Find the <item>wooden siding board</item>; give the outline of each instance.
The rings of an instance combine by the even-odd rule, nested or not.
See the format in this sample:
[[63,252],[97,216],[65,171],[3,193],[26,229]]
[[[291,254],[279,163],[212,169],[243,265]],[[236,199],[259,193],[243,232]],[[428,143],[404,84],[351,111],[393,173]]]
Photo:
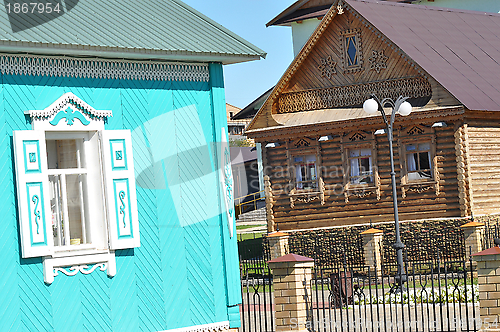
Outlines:
[[[88,278],[84,276],[78,276],[81,296],[83,329],[85,331],[93,331],[97,332],[101,331],[105,332],[112,331],[112,322],[109,314],[111,310],[110,293],[110,284],[109,279],[106,273],[91,273]],[[59,330],[63,331],[65,327],[67,329],[67,324]]]
[[[0,305],[3,309],[0,313],[0,330],[7,331],[21,331],[21,316],[20,309],[21,305],[19,295],[20,289],[18,277],[18,269],[17,265],[20,254],[18,250],[19,247],[16,214],[16,207],[14,187],[12,185],[14,175],[11,145],[11,135],[8,131],[7,116],[4,99],[4,85],[0,84],[0,157],[0,174],[5,175],[0,178],[0,185],[3,189],[0,193],[0,213],[4,218],[2,223],[0,223],[0,249],[2,253],[2,258],[0,261],[0,267],[3,272],[0,277],[1,290]],[[3,76],[0,80],[3,84]]]
[[472,197],[474,205],[473,211],[477,214],[496,213],[500,210],[500,204],[497,198],[500,193],[500,168],[495,160],[498,159],[498,151],[500,147],[500,128],[495,127],[499,125],[485,119],[481,120],[470,121],[472,122],[468,128],[470,159],[471,163],[471,175]]

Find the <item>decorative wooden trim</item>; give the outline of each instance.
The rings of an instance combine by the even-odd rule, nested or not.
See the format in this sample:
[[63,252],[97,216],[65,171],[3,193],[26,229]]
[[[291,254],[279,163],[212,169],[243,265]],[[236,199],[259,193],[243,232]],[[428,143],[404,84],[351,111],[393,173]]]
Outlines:
[[386,81],[335,87],[297,92],[285,93],[280,96],[278,102],[278,113],[290,113],[314,110],[344,107],[350,107],[362,105],[370,93],[376,93],[381,99],[388,97],[395,99],[400,95],[404,95],[413,98],[426,97],[432,95],[432,88],[428,80],[424,76],[389,80]]
[[[76,256],[59,257],[51,258],[47,257],[43,259],[43,266],[44,282],[50,284],[54,281],[54,277],[59,275],[58,271],[68,276],[73,276],[80,272],[83,274],[90,274],[99,267],[101,272],[107,270],[107,275],[113,277],[116,273],[116,265],[114,252],[106,253],[86,255]],[[88,264],[96,264],[89,268]],[[64,268],[69,266],[69,271]]]
[[266,208],[266,216],[268,232],[273,232],[275,231],[275,227],[273,211],[274,202],[272,188],[269,175],[265,175],[264,178],[264,185]]
[[433,181],[429,182],[412,182],[404,184],[402,184],[402,190],[403,194],[402,197],[406,199],[406,193],[409,192],[421,193],[427,191],[431,190],[436,188],[436,185],[437,181]]
[[67,92],[60,97],[48,107],[42,110],[30,110],[25,112],[30,115],[31,118],[48,118],[69,106],[73,106],[77,109],[91,116],[100,118],[105,117],[112,117],[112,110],[97,110],[75,95],[71,92]]
[[380,200],[380,190],[379,186],[353,187],[351,187],[347,186],[344,191],[344,197],[345,203],[349,203],[349,197],[353,196],[359,198],[363,198],[373,194],[377,196],[377,200]]
[[292,209],[295,207],[295,203],[298,202],[308,203],[316,200],[320,200],[321,205],[325,205],[325,185],[322,177],[319,177],[319,191],[309,192],[298,192],[294,187],[288,195],[290,202],[290,206]]
[[87,78],[112,79],[143,80],[160,81],[181,81],[208,82],[210,77],[208,66],[207,64],[184,63],[148,61],[114,60],[72,58],[50,56],[26,55],[8,55],[4,54],[0,56],[0,70],[3,75],[11,75],[44,76]]
[[387,69],[387,61],[389,57],[384,54],[384,50],[372,50],[372,56],[368,59],[370,63],[370,70],[373,70],[380,74],[380,70]]
[[331,79],[333,74],[337,73],[335,68],[337,64],[335,61],[333,61],[331,56],[326,57],[328,58],[324,58],[320,59],[321,64],[319,66],[318,64],[318,69],[320,72],[321,77],[324,78]]
[[457,174],[459,195],[459,199],[461,214],[462,218],[471,215],[473,205],[472,194],[472,190],[470,182],[471,176],[470,171],[468,138],[467,124],[465,124],[456,130],[454,135],[455,139],[455,149],[457,169]]
[[225,321],[223,322],[219,322],[207,324],[193,326],[182,328],[168,330],[160,331],[163,332],[221,332],[230,331],[229,321]]
[[[399,136],[398,140],[400,165],[401,169],[401,184],[402,198],[406,198],[408,192],[414,192],[419,193],[434,189],[437,197],[440,193],[440,183],[439,185],[440,175],[438,165],[436,146],[436,134],[434,129],[421,124],[417,124],[410,127],[398,129]],[[416,141],[421,142],[423,138],[430,141],[430,150],[432,165],[432,173],[433,179],[430,181],[420,181],[408,182],[408,176],[406,154],[406,145]],[[400,135],[403,131],[407,136]]]
[[[318,123],[313,123],[297,126],[285,126],[256,129],[245,133],[249,136],[259,142],[288,138],[294,136],[302,136],[311,135],[311,133],[326,132],[337,132],[349,130],[355,130],[361,126],[366,127],[380,127],[380,117],[365,117],[338,121],[334,121]],[[434,123],[436,119],[450,121],[460,120],[465,112],[464,106],[454,106],[452,107],[437,107],[433,109],[424,110],[412,114],[405,118],[401,117],[396,119],[395,131],[397,125],[406,125],[410,122],[425,122]]]
[[[361,29],[350,29],[342,31],[339,35],[340,40],[340,44],[343,50],[341,54],[341,59],[344,73],[353,73],[362,70],[363,66],[363,55],[362,46]],[[355,37],[357,64],[348,66],[348,51],[345,39],[349,37]]]

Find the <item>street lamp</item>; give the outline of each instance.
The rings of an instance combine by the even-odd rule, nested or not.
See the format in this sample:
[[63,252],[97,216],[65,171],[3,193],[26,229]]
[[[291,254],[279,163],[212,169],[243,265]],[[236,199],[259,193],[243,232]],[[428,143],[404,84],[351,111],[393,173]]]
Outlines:
[[[387,131],[390,152],[391,176],[394,213],[395,225],[396,241],[393,245],[393,247],[396,251],[397,261],[397,266],[398,270],[395,279],[400,288],[407,280],[406,274],[404,273],[403,262],[403,252],[404,245],[401,241],[399,225],[397,194],[394,166],[393,147],[393,126],[396,113],[406,116],[410,114],[412,110],[412,107],[410,103],[406,101],[409,97],[399,96],[395,102],[390,98],[385,98],[381,101],[374,95],[372,94],[369,99],[364,102],[363,107],[364,111],[369,114],[373,114],[377,112],[377,109],[381,113],[384,121],[387,127],[386,133]],[[384,111],[383,106],[389,104],[392,108],[392,114],[389,122]]]

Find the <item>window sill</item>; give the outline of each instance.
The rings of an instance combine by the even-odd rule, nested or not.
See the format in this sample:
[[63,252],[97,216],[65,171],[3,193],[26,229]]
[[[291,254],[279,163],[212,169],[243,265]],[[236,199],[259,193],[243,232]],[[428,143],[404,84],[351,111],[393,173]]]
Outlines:
[[435,190],[436,196],[439,195],[439,182],[436,180],[429,181],[423,180],[413,180],[413,181],[403,184],[401,184],[402,190],[402,198],[406,198],[408,192],[414,192],[419,194],[430,190]]
[[81,245],[58,246],[54,246],[54,252],[51,257],[61,257],[76,256],[92,254],[99,253],[109,253],[109,250],[102,249],[98,250],[95,245],[89,244],[85,244]]
[[296,202],[308,203],[315,200],[319,200],[322,206],[325,204],[325,193],[324,195],[325,187],[322,178],[319,178],[319,188],[309,189],[311,190],[293,188],[288,194],[290,201],[290,206],[293,210]]
[[380,187],[372,183],[368,184],[352,184],[348,183],[344,189],[345,203],[349,203],[349,197],[353,196],[359,198],[363,198],[373,194],[376,196],[377,200],[381,199]]
[[[95,250],[70,251],[72,252],[66,251],[63,253],[56,253],[51,257],[44,257],[43,264],[44,282],[50,284],[54,281],[54,277],[60,272],[68,276],[73,276],[80,272],[84,274],[89,274],[98,268],[102,271],[107,270],[107,275],[112,278],[116,273],[115,253],[107,250]],[[95,264],[89,268],[88,264]],[[55,256],[60,254],[62,256]]]

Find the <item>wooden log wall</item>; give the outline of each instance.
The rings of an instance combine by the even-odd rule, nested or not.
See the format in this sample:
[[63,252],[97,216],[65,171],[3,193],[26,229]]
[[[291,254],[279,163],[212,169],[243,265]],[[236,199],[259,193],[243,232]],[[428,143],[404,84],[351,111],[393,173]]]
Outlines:
[[496,214],[500,212],[500,145],[500,125],[498,121],[482,120],[468,120],[467,133],[469,145],[468,147],[470,162],[472,197],[473,204],[472,209],[474,215],[479,215]]
[[[282,230],[306,229],[376,222],[393,221],[393,207],[390,171],[390,158],[386,134],[375,136],[375,151],[376,161],[372,159],[377,166],[380,179],[380,200],[374,190],[365,197],[349,196],[347,201],[343,190],[344,182],[344,167],[341,137],[342,133],[327,133],[335,138],[320,143],[321,175],[325,184],[325,193],[324,204],[318,199],[307,202],[296,201],[291,208],[289,192],[292,188],[293,169],[287,169],[287,161],[290,156],[285,142],[278,147],[265,149],[265,173],[270,177],[273,193],[273,207],[274,223]],[[401,174],[402,161],[398,144],[401,133],[399,129],[394,132],[394,153],[398,194],[400,220],[413,220],[437,218],[461,217],[459,198],[456,157],[455,126],[452,124],[447,127],[433,130],[436,145],[434,159],[437,163],[439,188],[438,192],[433,187],[420,192],[406,191],[406,197],[402,199]]]

